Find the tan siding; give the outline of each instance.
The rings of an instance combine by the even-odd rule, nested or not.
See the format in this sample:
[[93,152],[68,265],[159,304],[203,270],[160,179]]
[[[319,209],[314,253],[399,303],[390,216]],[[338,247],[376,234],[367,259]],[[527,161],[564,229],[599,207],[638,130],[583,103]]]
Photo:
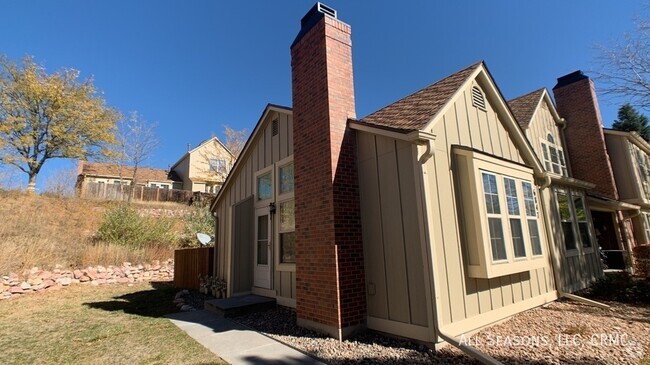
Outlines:
[[[251,144],[246,154],[241,156],[238,169],[234,171],[229,184],[221,193],[220,198],[215,210],[219,217],[218,238],[220,243],[215,260],[217,261],[216,274],[221,278],[232,280],[230,272],[237,263],[233,262],[230,239],[232,239],[231,231],[233,227],[230,213],[233,205],[255,194],[256,186],[255,173],[291,155],[293,149],[292,144],[292,119],[291,115],[284,113],[271,112],[262,123],[260,131]],[[295,273],[288,271],[281,271],[273,269],[271,274],[273,287],[279,297],[295,299]],[[272,136],[270,120],[277,118],[279,123],[279,132],[277,136]],[[276,260],[271,260],[274,268]],[[275,225],[280,223],[275,219]],[[247,228],[253,230],[254,226]],[[277,237],[273,242],[278,242]],[[273,230],[277,233],[277,227]],[[229,280],[229,285],[233,284]]]
[[387,137],[373,135],[369,133],[357,132],[359,175],[366,283],[368,292],[367,297],[367,308],[369,317],[425,327],[429,325],[425,284],[424,259],[422,255],[422,239],[416,211],[417,199],[415,192],[415,179],[413,145]]
[[[431,234],[434,265],[436,269],[436,284],[439,291],[440,307],[439,320],[443,326],[484,314],[488,316],[491,311],[511,305],[518,304],[527,299],[544,295],[548,292],[547,278],[549,267],[522,273],[489,279],[479,279],[467,278],[464,272],[464,260],[461,248],[459,213],[456,209],[456,190],[455,181],[451,167],[451,146],[456,144],[463,145],[503,158],[522,163],[524,160],[489,101],[486,106],[487,111],[481,111],[471,105],[471,98],[466,89],[451,109],[433,126],[432,133],[436,135],[436,153],[426,164],[426,176],[432,207],[437,210],[431,218],[433,225]],[[540,220],[540,230],[544,223]]]

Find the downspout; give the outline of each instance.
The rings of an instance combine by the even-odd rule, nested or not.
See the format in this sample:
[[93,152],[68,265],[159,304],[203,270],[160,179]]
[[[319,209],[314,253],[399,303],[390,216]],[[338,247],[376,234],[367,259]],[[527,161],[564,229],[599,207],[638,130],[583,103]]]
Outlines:
[[438,318],[440,297],[435,282],[437,276],[436,271],[437,266],[433,264],[432,258],[428,220],[429,221],[426,201],[428,200],[429,194],[425,179],[426,169],[426,162],[435,154],[435,136],[433,134],[428,138],[415,140],[416,143],[426,145],[426,150],[418,160],[420,163],[420,177],[419,181],[424,200],[423,204],[424,222],[426,249],[431,268],[430,273],[430,284],[434,302],[433,321],[434,329],[437,336],[469,356],[479,361],[484,364],[493,365],[500,365],[502,363],[485,353],[451,335],[446,333],[439,324]]
[[[584,304],[607,309],[611,306],[595,301],[573,294],[564,292],[562,289],[562,282],[560,277],[559,270],[556,266],[556,262],[554,258],[549,256],[551,263],[551,267],[556,285],[556,290],[559,297],[565,298],[583,303]],[[550,242],[551,237],[554,243],[555,240],[550,229],[550,215],[546,208],[546,204],[540,204],[544,219],[546,231],[546,234],[548,238],[547,242]],[[548,173],[545,173],[545,182],[539,187],[541,189],[547,190],[550,186],[551,179]],[[551,192],[548,193],[552,196]],[[549,250],[550,255],[551,250]]]

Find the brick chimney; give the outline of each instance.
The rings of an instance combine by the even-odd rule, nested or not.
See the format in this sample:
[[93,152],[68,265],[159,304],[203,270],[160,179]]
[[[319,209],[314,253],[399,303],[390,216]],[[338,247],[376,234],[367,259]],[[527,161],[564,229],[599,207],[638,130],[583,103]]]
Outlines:
[[356,161],[356,136],[347,126],[347,119],[356,117],[353,80],[350,26],[337,19],[336,11],[318,2],[301,20],[301,29],[291,47],[291,55],[294,129],[293,133],[295,178],[296,305],[298,324],[341,339],[364,327],[366,312],[363,255]]
[[606,149],[602,120],[593,81],[581,71],[576,71],[556,79],[557,83],[553,90],[558,111],[561,117],[565,118],[567,122],[565,134],[572,172],[575,178],[594,183],[596,187],[589,192],[611,199],[618,200],[618,194],[609,156]]

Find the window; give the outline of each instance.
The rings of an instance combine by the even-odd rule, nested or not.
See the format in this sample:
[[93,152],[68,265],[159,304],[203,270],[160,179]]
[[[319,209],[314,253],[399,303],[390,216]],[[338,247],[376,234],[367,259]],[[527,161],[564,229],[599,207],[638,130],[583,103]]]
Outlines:
[[295,207],[294,200],[289,200],[279,204],[279,214],[280,218],[279,227],[280,255],[280,263],[295,263]]
[[556,144],[554,136],[548,132],[546,140],[542,140],[541,144],[544,160],[545,167],[547,171],[552,172],[556,174],[566,176],[568,175],[567,171],[565,158],[563,150],[558,144]]
[[592,236],[590,232],[588,213],[584,204],[584,197],[583,193],[569,190],[558,190],[556,194],[558,209],[564,240],[565,247],[566,251],[572,251],[577,255],[579,246],[583,248],[587,249],[592,247]]
[[152,188],[156,188],[159,186],[156,184],[150,184],[150,187]]
[[573,195],[573,200],[576,216],[580,238],[582,242],[582,246],[586,248],[591,246],[591,239],[589,231],[589,226],[587,218],[587,214],[585,208],[582,196]]
[[538,227],[538,212],[532,170],[527,167],[480,153],[464,147],[454,146],[454,155],[458,168],[456,184],[460,190],[461,207],[464,218],[462,228],[465,232],[463,240],[467,253],[465,257],[468,276],[478,278],[492,278],[531,270],[545,265],[543,247],[544,241],[543,231]]
[[530,182],[522,181],[522,188],[526,213],[527,222],[532,251],[532,254],[536,256],[542,255],[542,247],[539,232],[536,201],[534,191]]
[[496,176],[495,175],[483,172],[483,184],[486,209],[488,220],[489,232],[491,247],[493,261],[507,260],[504,233],[503,235],[502,219],[499,202],[499,196]]
[[560,218],[564,239],[565,247],[567,251],[577,249],[576,241],[574,233],[573,220],[571,212],[571,208],[569,204],[569,200],[567,194],[563,192],[557,192],[557,199]]
[[293,162],[279,168],[279,194],[283,194],[293,192],[294,188],[294,167]]
[[645,243],[650,242],[650,213],[642,213],[643,219],[644,231],[646,236]]
[[223,159],[216,159],[212,158],[209,160],[210,166],[210,168],[212,172],[221,173],[225,173],[226,171],[226,161]]
[[271,172],[267,172],[257,177],[257,200],[260,201],[272,198],[273,189],[272,188],[272,176]]
[[262,215],[258,216],[257,235],[257,249],[256,247],[257,255],[257,261],[256,261],[258,265],[268,265],[268,241],[269,243],[268,234],[268,224],[269,222],[268,215]]

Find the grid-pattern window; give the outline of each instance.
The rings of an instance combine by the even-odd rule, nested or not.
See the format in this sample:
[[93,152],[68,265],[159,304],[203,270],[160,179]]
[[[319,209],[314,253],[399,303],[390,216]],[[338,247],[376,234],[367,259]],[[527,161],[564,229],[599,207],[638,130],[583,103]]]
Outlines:
[[526,253],[521,219],[516,181],[514,179],[505,177],[504,182],[508,211],[508,215],[510,227],[510,231],[512,238],[513,249],[515,258],[526,257]]
[[522,188],[526,213],[527,222],[532,252],[534,256],[542,255],[542,247],[539,232],[537,210],[534,191],[530,182],[522,181]]
[[543,152],[544,162],[546,170],[554,173],[559,175],[568,176],[565,158],[563,150],[556,142],[552,134],[548,133],[546,140],[541,142]]
[[582,196],[574,195],[573,198],[575,213],[577,223],[581,241],[582,241],[582,246],[586,248],[592,246],[591,240],[591,236],[589,232],[589,226],[587,216],[587,214]]
[[496,175],[484,172],[482,173],[483,186],[483,190],[488,218],[489,234],[493,261],[507,260],[507,254],[505,245],[505,241],[502,218],[499,199],[499,192]]

